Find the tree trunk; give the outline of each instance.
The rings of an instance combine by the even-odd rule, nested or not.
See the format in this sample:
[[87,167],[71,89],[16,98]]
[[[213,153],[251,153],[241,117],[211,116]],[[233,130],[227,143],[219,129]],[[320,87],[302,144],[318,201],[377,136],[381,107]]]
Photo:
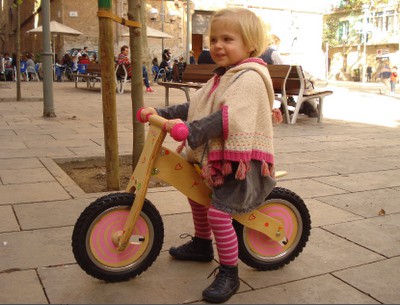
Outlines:
[[[99,45],[101,62],[102,80],[101,84],[102,88],[103,121],[104,133],[105,155],[107,186],[107,190],[119,190],[120,186],[119,173],[119,163],[118,140],[117,124],[116,103],[116,86],[114,76],[114,65],[113,30],[113,21],[108,18],[99,18]],[[112,0],[98,0],[99,11],[112,11]]]
[[20,43],[20,37],[21,11],[21,5],[18,1],[17,4],[17,20],[16,41],[16,77],[17,85],[16,83],[17,93],[17,101],[21,101],[22,97],[21,96],[21,70],[20,72],[21,67],[20,64],[21,60],[20,56],[21,52]]
[[132,71],[131,86],[132,111],[133,137],[132,166],[134,169],[138,161],[144,145],[145,134],[144,131],[144,125],[136,120],[136,112],[144,105],[143,94],[143,88],[142,65],[146,63],[143,62],[142,49],[148,54],[148,48],[146,32],[145,13],[145,8],[146,2],[143,0],[128,0],[128,19],[131,20],[141,22],[142,26],[141,28],[129,28],[130,36],[130,43]]

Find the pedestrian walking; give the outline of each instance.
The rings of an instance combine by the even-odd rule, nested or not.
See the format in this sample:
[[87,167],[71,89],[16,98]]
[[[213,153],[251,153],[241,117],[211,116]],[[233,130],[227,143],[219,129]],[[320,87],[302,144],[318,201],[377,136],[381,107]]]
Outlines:
[[397,66],[393,66],[392,68],[392,72],[390,78],[390,84],[391,90],[391,94],[395,94],[395,89],[397,81],[397,75],[398,77],[397,70]]

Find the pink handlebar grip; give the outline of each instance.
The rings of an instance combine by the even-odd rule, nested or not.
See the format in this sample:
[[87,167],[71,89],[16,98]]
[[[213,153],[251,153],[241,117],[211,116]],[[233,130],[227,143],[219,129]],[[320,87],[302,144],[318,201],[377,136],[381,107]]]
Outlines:
[[173,139],[180,142],[181,141],[185,141],[189,134],[189,130],[187,126],[183,123],[179,123],[179,124],[174,125],[170,132],[171,135]]
[[142,123],[144,123],[148,122],[150,114],[151,115],[152,115],[151,113],[147,114],[145,119],[144,121],[141,117],[141,114],[142,110],[146,107],[142,107],[137,111],[136,116],[137,120]]

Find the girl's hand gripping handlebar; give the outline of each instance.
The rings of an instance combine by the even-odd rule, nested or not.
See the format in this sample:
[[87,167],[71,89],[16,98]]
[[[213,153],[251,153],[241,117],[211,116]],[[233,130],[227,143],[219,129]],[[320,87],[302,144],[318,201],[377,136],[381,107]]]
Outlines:
[[[186,125],[183,121],[179,119],[167,120],[163,118],[158,116],[154,108],[150,107],[143,107],[138,110],[136,116],[137,120],[142,123],[147,123],[145,122],[151,121],[151,123],[156,125],[160,127],[165,131],[169,132],[174,140],[179,141],[184,141],[188,137],[189,133],[188,127]],[[155,115],[154,119],[150,119],[151,115]]]

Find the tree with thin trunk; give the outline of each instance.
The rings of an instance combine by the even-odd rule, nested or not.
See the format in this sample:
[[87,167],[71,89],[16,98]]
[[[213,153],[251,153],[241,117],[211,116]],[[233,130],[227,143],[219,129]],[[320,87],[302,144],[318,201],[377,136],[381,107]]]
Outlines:
[[146,65],[146,61],[145,58],[149,58],[148,43],[147,44],[145,12],[146,1],[142,0],[128,0],[128,19],[131,20],[141,22],[141,28],[129,28],[130,34],[130,49],[132,70],[131,87],[132,110],[133,138],[132,169],[133,167],[134,169],[138,161],[144,145],[145,134],[144,131],[144,125],[136,120],[136,112],[144,105],[143,94],[143,88],[142,65]]

